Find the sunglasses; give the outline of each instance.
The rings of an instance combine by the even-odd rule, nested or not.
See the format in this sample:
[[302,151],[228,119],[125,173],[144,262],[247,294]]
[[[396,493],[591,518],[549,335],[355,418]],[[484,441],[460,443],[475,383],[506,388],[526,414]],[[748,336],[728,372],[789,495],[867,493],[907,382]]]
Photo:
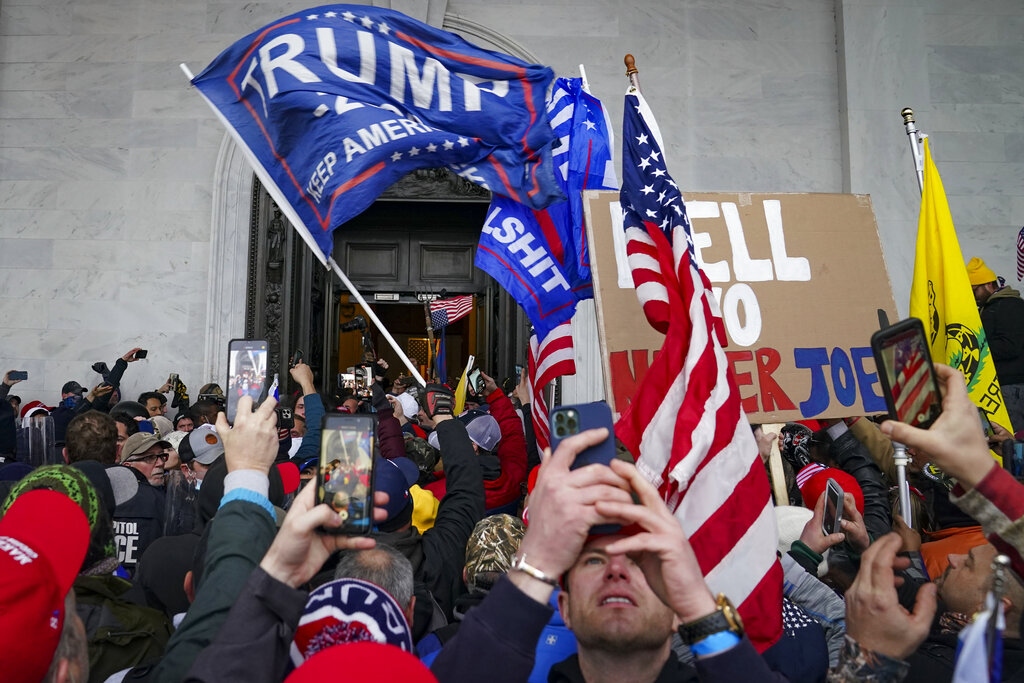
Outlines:
[[169,456],[167,453],[159,453],[144,456],[134,457],[124,461],[125,462],[144,462],[148,464],[154,464],[158,460],[165,463]]

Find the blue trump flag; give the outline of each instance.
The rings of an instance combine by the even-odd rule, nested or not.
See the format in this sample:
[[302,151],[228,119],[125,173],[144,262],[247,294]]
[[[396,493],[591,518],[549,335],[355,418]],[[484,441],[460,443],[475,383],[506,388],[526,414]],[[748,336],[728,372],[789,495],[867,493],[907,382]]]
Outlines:
[[583,217],[581,192],[585,189],[616,189],[617,185],[612,168],[610,130],[601,102],[584,91],[581,78],[556,80],[548,108],[548,118],[559,140],[552,153],[558,185],[568,198],[543,210],[535,209],[503,196],[493,196],[477,250],[476,264],[502,285],[524,309],[542,340],[550,330],[573,317],[577,302],[593,296]]
[[468,180],[539,209],[562,197],[551,170],[550,144],[555,137],[544,114],[544,95],[553,77],[551,69],[477,47],[448,32],[436,29],[395,11],[360,5],[328,5],[290,15],[235,42],[192,81],[246,152],[258,175],[303,236],[326,259],[333,248],[332,230],[364,210],[390,185],[416,168],[446,166]]

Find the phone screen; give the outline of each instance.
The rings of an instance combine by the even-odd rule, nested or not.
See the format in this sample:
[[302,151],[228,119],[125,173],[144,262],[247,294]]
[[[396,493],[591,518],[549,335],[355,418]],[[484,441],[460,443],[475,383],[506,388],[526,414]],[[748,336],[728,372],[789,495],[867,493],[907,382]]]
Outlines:
[[822,529],[825,535],[841,532],[840,522],[842,518],[842,507],[843,491],[835,480],[830,479],[827,486],[825,494],[826,498],[823,516]]
[[481,370],[475,369],[469,373],[468,378],[469,386],[474,393],[480,393],[482,386]]
[[522,382],[523,365],[515,365],[515,384],[517,385]]
[[892,418],[917,427],[928,427],[941,413],[941,396],[922,326],[917,319],[909,319],[877,333],[871,340],[880,369],[883,387],[887,392],[887,400]]
[[234,420],[240,398],[247,395],[251,397],[255,403],[261,399],[266,388],[268,353],[268,342],[263,340],[236,339],[229,342],[228,376],[226,398],[226,417],[230,423]]
[[327,533],[364,534],[371,530],[372,522],[374,435],[373,417],[360,415],[331,415],[324,416],[319,465],[317,491],[317,503],[326,503],[342,517],[343,523],[341,527],[323,529]]

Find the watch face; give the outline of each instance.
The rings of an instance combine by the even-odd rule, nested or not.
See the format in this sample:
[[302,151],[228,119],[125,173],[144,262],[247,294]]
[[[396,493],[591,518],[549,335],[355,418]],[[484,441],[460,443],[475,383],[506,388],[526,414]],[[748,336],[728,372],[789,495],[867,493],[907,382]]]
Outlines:
[[744,629],[742,619],[739,613],[724,594],[719,594],[716,602],[729,624],[732,631],[742,634]]

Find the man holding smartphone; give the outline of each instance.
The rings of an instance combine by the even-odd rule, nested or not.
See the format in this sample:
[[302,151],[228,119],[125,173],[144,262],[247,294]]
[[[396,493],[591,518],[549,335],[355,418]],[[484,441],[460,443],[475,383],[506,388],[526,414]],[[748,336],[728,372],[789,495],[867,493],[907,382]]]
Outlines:
[[[743,633],[742,626],[726,596],[711,594],[683,530],[652,487],[632,465],[615,459],[610,466],[595,464],[573,470],[570,465],[580,452],[611,437],[604,427],[567,438],[542,465],[530,501],[529,525],[508,577],[500,579],[485,600],[467,614],[457,636],[445,646],[431,667],[440,680],[469,680],[470,674],[493,682],[526,680],[531,672],[537,639],[550,617],[549,597],[560,583],[564,588],[558,599],[559,611],[578,640],[578,654],[552,667],[548,680],[569,682],[687,680],[695,671],[672,654],[671,639],[675,623],[681,623],[680,633],[696,656],[696,674],[703,680],[784,680],[769,668]],[[638,534],[590,536],[591,528],[603,524],[637,525]],[[502,628],[511,621],[517,629]],[[630,493],[640,497],[635,505]]]

